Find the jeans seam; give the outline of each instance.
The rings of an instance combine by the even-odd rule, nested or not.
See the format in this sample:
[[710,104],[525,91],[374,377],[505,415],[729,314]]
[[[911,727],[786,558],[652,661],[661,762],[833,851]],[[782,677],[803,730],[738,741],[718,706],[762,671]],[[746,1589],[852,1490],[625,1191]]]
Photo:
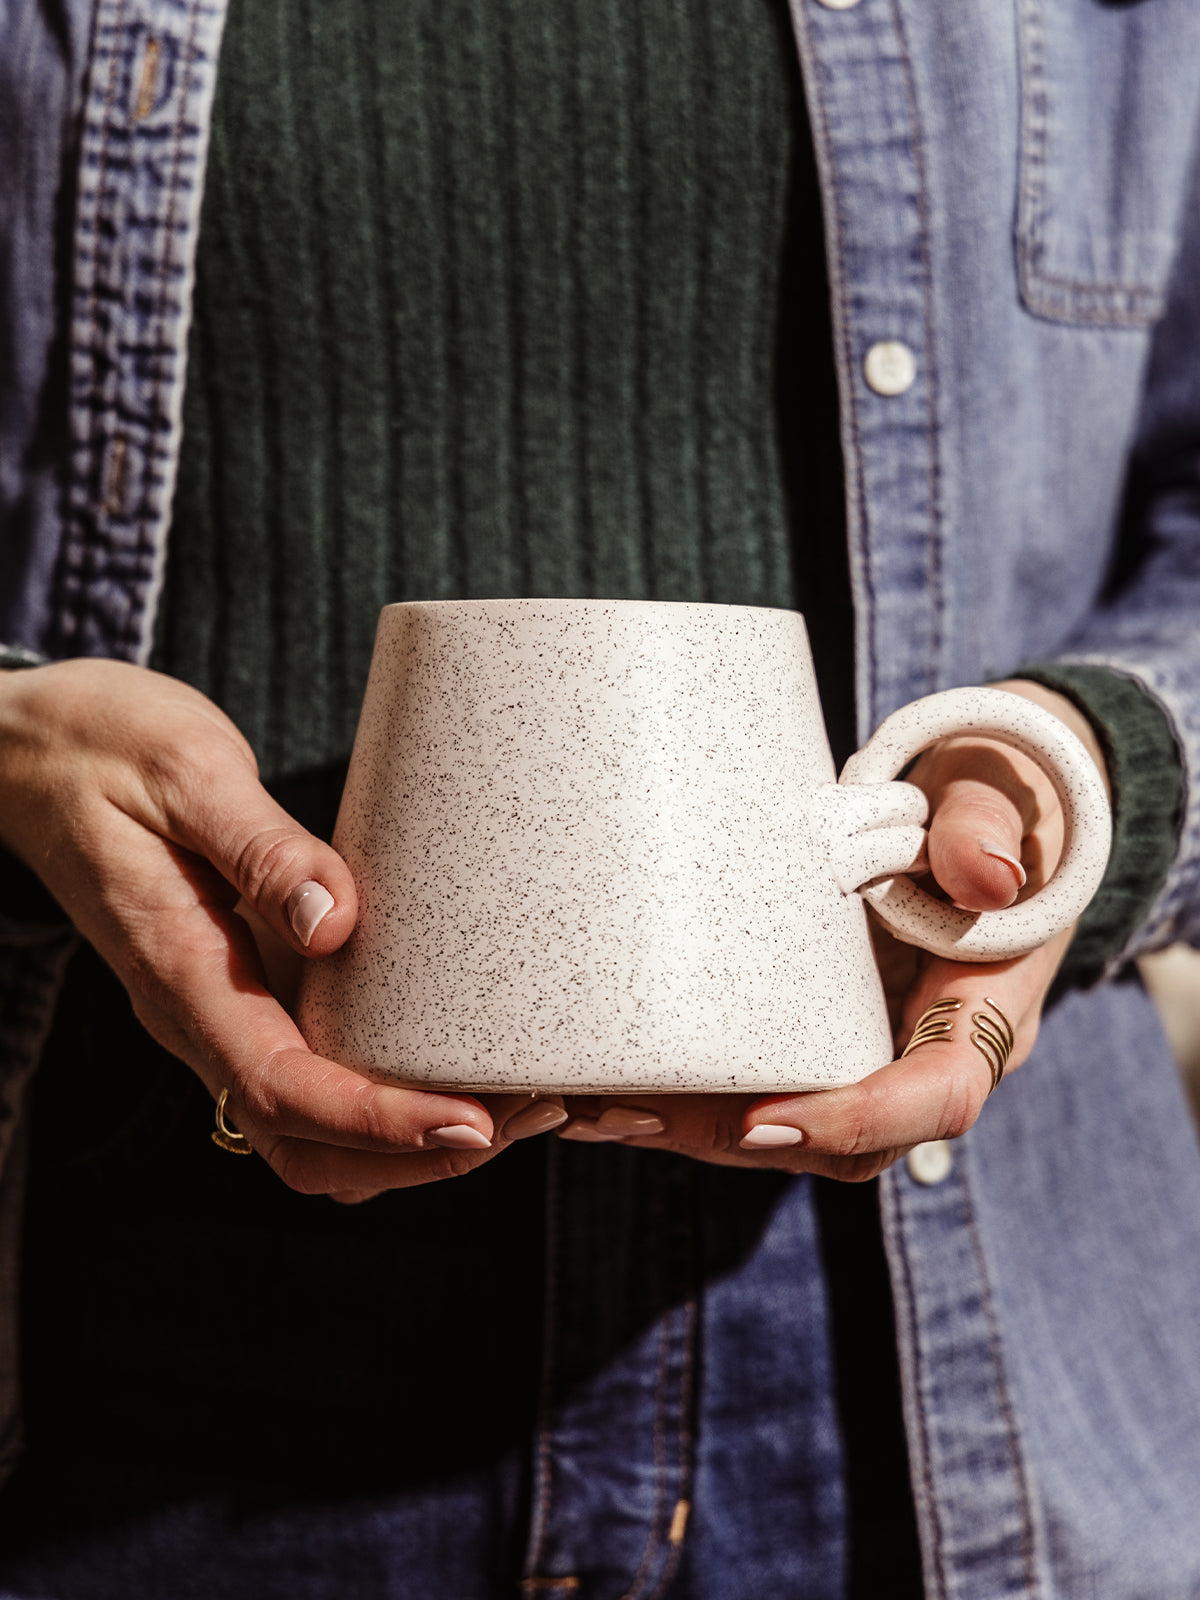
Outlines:
[[619,1600],[643,1600],[643,1585],[656,1557],[660,1541],[665,1494],[665,1416],[669,1371],[669,1356],[672,1342],[669,1316],[664,1316],[660,1333],[655,1395],[655,1415],[653,1437],[654,1459],[654,1499],[649,1533],[641,1562],[630,1584]]
[[[113,118],[122,59],[116,40],[123,28],[128,0],[119,0],[112,26],[113,41],[101,111],[101,137],[95,182],[90,191],[85,221],[81,216],[77,224],[77,239],[86,237],[91,261],[92,280],[85,305],[80,312],[81,348],[89,353],[94,363],[99,330],[97,316],[99,297],[97,252],[109,159]],[[87,571],[94,541],[72,516],[59,558],[55,584],[61,601],[56,609],[58,636],[66,642],[65,617],[70,614],[78,622],[77,598],[85,592]],[[86,480],[91,478],[93,465],[99,466],[95,433],[99,420],[95,399],[90,399],[86,408],[89,425],[86,448]],[[73,460],[69,472],[73,480],[78,474]],[[78,596],[73,594],[73,579],[77,580]],[[102,458],[106,441],[102,440],[99,454]],[[75,353],[74,328],[70,339]],[[73,392],[70,404],[74,413]]]
[[[948,1593],[943,1533],[931,1460],[931,1447],[926,1409],[923,1397],[926,1362],[920,1339],[914,1336],[909,1343],[913,1365],[914,1413],[920,1436],[920,1473],[924,1496],[925,1517],[930,1535],[932,1573],[927,1574],[936,1584],[936,1594],[929,1595],[927,1600],[945,1600]],[[910,1257],[903,1231],[897,1228],[895,1236],[899,1249],[907,1312],[911,1323],[915,1322],[915,1288]],[[893,1179],[893,1191],[899,1209],[903,1209],[905,1202],[898,1185]]]
[[[695,1360],[695,1334],[698,1314],[696,1297],[691,1295],[683,1309],[684,1323],[681,1338],[683,1356],[678,1386],[678,1476],[677,1501],[690,1497],[692,1432],[690,1418]],[[657,1585],[644,1600],[661,1600],[676,1575],[683,1553],[683,1539],[671,1546]],[[659,1507],[660,1526],[662,1512]]]
[[542,1372],[535,1437],[533,1471],[533,1496],[524,1579],[531,1582],[536,1578],[546,1542],[552,1496],[553,1454],[551,1442],[553,1407],[560,1256],[563,1235],[562,1214],[561,1148],[550,1140],[546,1171],[546,1224]]
[[982,1241],[966,1178],[961,1188],[963,1211],[978,1269],[981,1299],[988,1331],[988,1343],[995,1376],[994,1380],[1007,1439],[1018,1509],[1022,1524],[1021,1549],[1027,1600],[1036,1600],[1042,1592],[1037,1570],[1036,1535],[1032,1506],[1016,1414],[1007,1382],[1002,1336]]

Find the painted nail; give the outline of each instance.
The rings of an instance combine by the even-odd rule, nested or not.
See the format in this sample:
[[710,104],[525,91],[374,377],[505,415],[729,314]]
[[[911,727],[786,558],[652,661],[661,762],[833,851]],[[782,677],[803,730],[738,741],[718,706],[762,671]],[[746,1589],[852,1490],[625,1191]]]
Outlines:
[[562,1106],[547,1102],[534,1102],[517,1111],[504,1125],[503,1133],[506,1140],[514,1141],[538,1135],[560,1126],[568,1120],[569,1114]]
[[1003,861],[1013,869],[1018,881],[1018,888],[1024,887],[1027,880],[1027,875],[1019,859],[993,842],[981,839],[977,844],[983,853]]
[[315,881],[306,881],[293,890],[289,903],[289,918],[294,932],[304,946],[308,947],[317,927],[335,904],[334,898],[324,886]]
[[596,1127],[603,1134],[620,1137],[645,1137],[661,1134],[664,1130],[664,1123],[660,1117],[652,1113],[631,1108],[617,1106],[606,1109],[597,1120]]
[[753,1150],[785,1148],[800,1144],[803,1139],[803,1131],[783,1125],[761,1124],[750,1129],[740,1141],[741,1148]]
[[445,1126],[428,1131],[425,1136],[426,1140],[433,1144],[452,1149],[486,1149],[491,1147],[491,1141],[475,1128],[465,1124]]
[[559,1139],[569,1139],[584,1142],[615,1142],[621,1135],[601,1132],[596,1121],[589,1118],[576,1118],[560,1129],[558,1135]]

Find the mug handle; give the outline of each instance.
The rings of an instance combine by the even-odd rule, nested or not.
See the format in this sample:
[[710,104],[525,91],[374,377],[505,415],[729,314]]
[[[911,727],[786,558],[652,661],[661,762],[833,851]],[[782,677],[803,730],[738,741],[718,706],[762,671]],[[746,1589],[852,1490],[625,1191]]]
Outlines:
[[1011,958],[1039,947],[1075,921],[1097,890],[1107,863],[1111,839],[1111,811],[1104,785],[1092,758],[1078,738],[1051,713],[1022,697],[989,688],[960,688],[938,693],[907,704],[883,721],[866,745],[846,762],[839,785],[884,784],[940,737],[972,734],[999,740],[1036,761],[1051,782],[1064,813],[1065,831],[1061,859],[1047,883],[1031,898],[998,911],[965,912],[928,894],[903,873],[865,884],[858,890],[898,939],[950,959],[980,962]]

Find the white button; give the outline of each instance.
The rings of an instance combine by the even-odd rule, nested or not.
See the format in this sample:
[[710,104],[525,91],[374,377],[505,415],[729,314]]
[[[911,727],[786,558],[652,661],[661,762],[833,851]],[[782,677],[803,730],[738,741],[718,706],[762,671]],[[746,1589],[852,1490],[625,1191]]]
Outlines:
[[953,1155],[949,1141],[940,1140],[927,1142],[917,1145],[908,1153],[907,1164],[910,1175],[915,1181],[924,1185],[936,1185],[948,1178],[953,1166]]
[[873,345],[867,353],[864,363],[864,373],[869,386],[878,394],[888,397],[898,396],[911,387],[916,375],[916,361],[913,352],[906,344],[896,341],[882,341]]
[[850,9],[858,4],[860,0],[818,0],[822,5],[828,9],[837,10],[845,10]]

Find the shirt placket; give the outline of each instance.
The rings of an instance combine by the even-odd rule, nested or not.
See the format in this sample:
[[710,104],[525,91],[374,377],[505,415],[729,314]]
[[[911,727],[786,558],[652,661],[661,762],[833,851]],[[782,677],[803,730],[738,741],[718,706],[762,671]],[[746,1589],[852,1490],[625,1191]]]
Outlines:
[[58,653],[113,656],[145,663],[149,654],[176,472],[193,275],[216,61],[224,18],[224,0],[99,0],[81,141],[75,229],[75,277],[72,287],[70,387],[71,459],[66,535],[57,574]]
[[[946,619],[949,603],[939,400],[929,222],[932,209],[917,81],[909,51],[904,0],[792,0],[823,194],[847,489],[847,515],[858,646],[856,696],[861,737],[893,708],[950,682]],[[979,1600],[1040,1594],[1037,1536],[1028,1482],[970,1189],[969,1139],[933,1174],[916,1161],[898,1166],[883,1179],[885,1234],[894,1291],[909,1451],[929,1600]]]

